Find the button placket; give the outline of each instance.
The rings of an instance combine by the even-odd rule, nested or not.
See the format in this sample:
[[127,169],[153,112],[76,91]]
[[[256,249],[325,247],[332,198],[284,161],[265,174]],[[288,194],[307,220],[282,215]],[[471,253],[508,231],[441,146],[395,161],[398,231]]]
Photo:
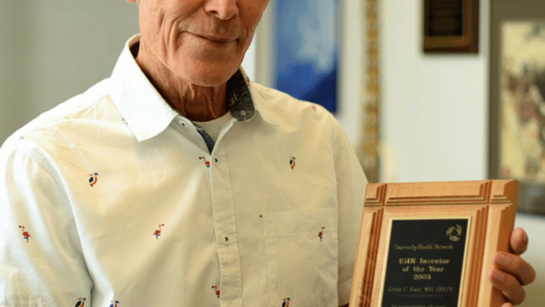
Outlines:
[[222,294],[220,298],[220,302],[221,306],[241,306],[238,295],[242,292],[241,281],[241,274],[239,252],[236,237],[236,223],[234,202],[232,188],[230,180],[229,170],[226,164],[218,163],[224,158],[225,149],[222,143],[218,143],[211,158],[215,166],[210,170],[211,182],[212,204],[215,231],[216,233],[216,245],[218,254],[220,269]]

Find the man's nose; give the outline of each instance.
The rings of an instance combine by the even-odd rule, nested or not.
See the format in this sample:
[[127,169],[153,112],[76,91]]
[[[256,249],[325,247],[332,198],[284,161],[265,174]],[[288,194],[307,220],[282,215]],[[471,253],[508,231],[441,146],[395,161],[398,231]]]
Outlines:
[[229,20],[238,14],[238,9],[237,0],[206,0],[204,7],[208,13],[213,15],[217,18],[221,20]]

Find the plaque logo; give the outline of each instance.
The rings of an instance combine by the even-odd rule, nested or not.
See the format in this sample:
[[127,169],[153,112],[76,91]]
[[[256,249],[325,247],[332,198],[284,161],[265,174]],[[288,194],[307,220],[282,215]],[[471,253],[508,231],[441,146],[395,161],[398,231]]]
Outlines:
[[455,242],[459,241],[463,230],[461,226],[457,224],[456,226],[453,226],[449,228],[446,232],[446,236],[448,236],[451,241]]

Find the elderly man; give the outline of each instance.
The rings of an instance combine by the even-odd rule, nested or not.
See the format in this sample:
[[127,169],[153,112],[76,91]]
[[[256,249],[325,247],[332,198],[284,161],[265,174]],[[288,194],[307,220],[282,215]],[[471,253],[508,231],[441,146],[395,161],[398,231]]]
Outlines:
[[[111,77],[37,118],[9,138],[0,151],[0,306],[162,306],[166,305],[187,306],[338,306],[348,303],[366,178],[339,124],[322,108],[256,84],[252,84],[239,67],[268,0],[141,0],[140,5],[141,35],[128,40]],[[534,270],[518,256],[527,247],[527,235],[520,229],[512,234],[511,245],[515,254],[497,254],[489,279],[514,304],[525,299],[521,285],[533,281]]]

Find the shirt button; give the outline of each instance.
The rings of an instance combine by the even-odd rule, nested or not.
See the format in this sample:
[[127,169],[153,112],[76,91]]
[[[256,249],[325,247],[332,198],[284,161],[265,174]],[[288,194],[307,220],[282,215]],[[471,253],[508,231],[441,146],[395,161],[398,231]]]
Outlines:
[[227,244],[229,244],[229,238],[227,237],[224,238],[224,243]]
[[215,163],[218,163],[219,162],[217,158],[214,159]]

